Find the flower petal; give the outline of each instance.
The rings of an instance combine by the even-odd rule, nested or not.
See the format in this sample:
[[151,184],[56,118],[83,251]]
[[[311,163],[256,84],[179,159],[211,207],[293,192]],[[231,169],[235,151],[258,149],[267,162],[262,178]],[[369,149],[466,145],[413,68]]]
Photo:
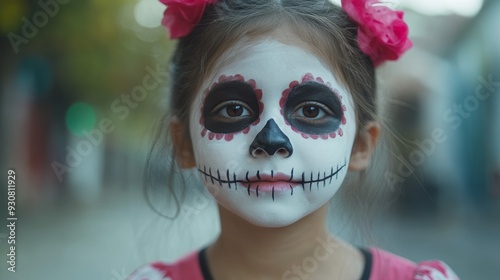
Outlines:
[[164,17],[161,24],[169,30],[170,38],[173,39],[180,38],[188,35],[200,21],[208,4],[214,3],[218,0],[160,0],[161,3],[165,4],[167,8],[164,13]]
[[358,43],[361,51],[371,58],[374,66],[378,66],[386,60],[396,60],[413,45],[411,41],[408,37],[408,25],[403,21],[404,13],[401,11],[395,11],[385,6],[381,6],[379,0],[342,0],[342,8],[351,19],[358,24]]

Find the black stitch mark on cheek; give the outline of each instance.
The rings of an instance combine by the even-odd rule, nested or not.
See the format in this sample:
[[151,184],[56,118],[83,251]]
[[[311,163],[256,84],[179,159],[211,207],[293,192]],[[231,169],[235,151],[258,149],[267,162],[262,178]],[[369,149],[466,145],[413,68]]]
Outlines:
[[226,177],[228,180],[228,186],[230,190],[231,188],[231,182],[229,180],[229,170],[227,169]]
[[219,169],[217,169],[217,173],[219,185],[222,187],[222,185],[220,175]]
[[256,190],[256,194],[257,198],[259,195],[258,188],[259,190],[259,185],[257,185]]
[[[209,174],[212,184],[214,184],[214,181],[211,170],[211,166],[209,169]],[[206,174],[205,175],[206,177]]]
[[[331,169],[330,179],[329,184],[331,183],[333,176],[334,171],[333,170],[333,166]],[[338,165],[337,166],[338,168]]]
[[290,185],[291,193],[292,196],[293,194],[293,189],[292,185]]
[[272,192],[272,200],[274,201],[275,200],[274,195],[274,189],[275,189],[273,185]]
[[310,192],[312,188],[312,183],[314,182],[313,178],[313,174],[311,171],[310,178],[310,183],[309,181],[310,187],[309,185],[310,188]]

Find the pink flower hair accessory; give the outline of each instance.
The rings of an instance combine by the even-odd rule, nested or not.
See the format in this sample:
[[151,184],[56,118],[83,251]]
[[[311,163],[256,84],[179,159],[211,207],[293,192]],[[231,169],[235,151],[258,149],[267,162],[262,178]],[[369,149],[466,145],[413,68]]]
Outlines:
[[395,11],[385,6],[379,4],[383,4],[377,0],[341,0],[342,8],[351,19],[358,24],[358,43],[361,50],[370,57],[375,67],[387,60],[396,60],[405,52],[413,46],[412,42],[408,37],[409,30],[407,24],[403,19],[404,11]]
[[164,12],[164,16],[161,24],[169,30],[170,38],[175,39],[181,38],[189,34],[200,21],[208,4],[214,3],[218,0],[161,0],[159,1],[168,7]]

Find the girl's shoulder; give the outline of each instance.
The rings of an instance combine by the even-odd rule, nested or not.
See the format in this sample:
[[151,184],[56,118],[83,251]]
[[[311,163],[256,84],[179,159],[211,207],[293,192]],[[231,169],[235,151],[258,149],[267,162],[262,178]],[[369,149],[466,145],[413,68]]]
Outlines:
[[134,271],[126,280],[204,280],[198,258],[199,252],[194,252],[173,263],[159,262],[154,262],[143,266]]
[[460,279],[456,275],[444,262],[437,260],[429,260],[416,263],[378,248],[370,248],[371,262],[371,268],[369,280],[394,280],[398,279],[417,280],[456,280]]
[[[459,279],[455,274],[444,262],[436,260],[429,260],[416,263],[378,248],[371,248],[368,250],[363,250],[366,262],[365,270],[362,279],[371,280],[457,280]],[[174,263],[156,262],[143,266],[139,268],[126,279],[129,280],[203,280],[210,278],[203,255],[198,251],[188,255]]]

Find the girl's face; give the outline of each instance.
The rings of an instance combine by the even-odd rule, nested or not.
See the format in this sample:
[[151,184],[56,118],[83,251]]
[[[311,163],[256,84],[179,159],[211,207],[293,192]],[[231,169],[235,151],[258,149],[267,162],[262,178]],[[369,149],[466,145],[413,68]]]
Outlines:
[[244,48],[237,46],[230,50],[231,60],[220,68],[212,77],[206,80],[192,105],[190,117],[190,130],[196,164],[202,182],[221,205],[249,222],[259,226],[278,227],[289,225],[313,212],[330,200],[342,184],[348,169],[351,151],[356,132],[355,113],[351,96],[337,81],[334,75],[316,56],[301,48],[281,43],[274,40],[266,40]]

